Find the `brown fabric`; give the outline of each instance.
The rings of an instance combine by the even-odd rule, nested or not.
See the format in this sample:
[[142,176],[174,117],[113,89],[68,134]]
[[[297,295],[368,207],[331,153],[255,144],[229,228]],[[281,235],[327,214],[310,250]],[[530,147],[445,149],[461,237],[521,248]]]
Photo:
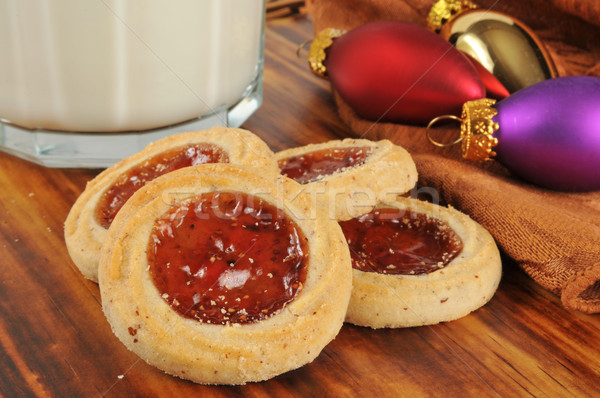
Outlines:
[[[580,193],[564,193],[546,190],[525,183],[515,178],[496,161],[480,165],[461,160],[459,147],[441,149],[429,144],[424,128],[390,123],[375,123],[359,118],[338,96],[334,95],[341,117],[356,135],[372,139],[389,139],[411,151],[420,175],[419,185],[436,189],[442,201],[468,214],[490,231],[504,252],[513,258],[539,285],[560,296],[565,307],[588,313],[600,313],[600,192]],[[531,27],[546,45],[553,56],[561,75],[600,75],[600,3],[595,0],[536,0],[524,2],[520,0],[478,1],[483,8],[494,4],[493,9],[516,17]],[[426,25],[426,18],[433,1],[417,0],[312,0],[307,3],[312,14],[315,32],[327,27],[350,29],[370,21],[385,19],[396,19]],[[457,130],[450,127],[441,131],[440,141],[446,136],[456,137]],[[585,21],[595,21],[597,25]]]

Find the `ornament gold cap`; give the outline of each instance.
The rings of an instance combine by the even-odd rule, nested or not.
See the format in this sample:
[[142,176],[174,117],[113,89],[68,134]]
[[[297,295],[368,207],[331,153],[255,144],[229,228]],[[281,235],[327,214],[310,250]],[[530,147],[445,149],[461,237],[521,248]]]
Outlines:
[[[492,135],[499,129],[498,123],[493,121],[493,117],[499,113],[493,106],[496,102],[496,100],[485,98],[466,102],[463,106],[461,117],[459,118],[453,115],[446,115],[438,117],[432,120],[427,127],[427,137],[435,146],[444,147],[456,144],[462,141],[462,155],[465,159],[477,161],[488,161],[497,154],[492,150],[498,143],[498,139]],[[461,125],[460,137],[454,141],[449,143],[441,143],[430,137],[430,130],[433,125],[439,121],[445,119],[450,119],[459,121]]]
[[492,107],[496,102],[496,100],[484,98],[484,99],[469,101],[464,104],[461,117],[462,121],[461,125],[462,149],[463,158],[478,161],[486,161],[497,154],[492,150],[498,143],[498,139],[492,135],[500,128],[498,124],[491,119],[498,113],[496,109]]
[[444,24],[459,14],[466,10],[478,8],[478,5],[468,0],[438,0],[432,7],[428,16],[428,28],[432,31],[438,33]]
[[327,28],[318,33],[313,40],[310,46],[308,56],[308,60],[311,71],[318,76],[323,78],[327,78],[327,70],[324,64],[326,57],[326,49],[332,45],[334,39],[343,35],[346,31],[341,29]]

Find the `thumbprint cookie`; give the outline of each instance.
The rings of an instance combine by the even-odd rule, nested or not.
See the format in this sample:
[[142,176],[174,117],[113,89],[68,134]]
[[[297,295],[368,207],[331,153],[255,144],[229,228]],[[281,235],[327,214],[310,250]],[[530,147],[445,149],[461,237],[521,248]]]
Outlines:
[[340,223],[350,249],[353,271],[353,289],[346,317],[348,323],[375,328],[420,326],[458,319],[479,308],[489,301],[497,289],[502,273],[500,255],[492,236],[481,226],[466,215],[456,210],[409,198],[400,198],[395,201],[378,205],[373,211]]
[[177,169],[205,163],[226,163],[246,165],[258,168],[264,173],[277,173],[278,169],[272,152],[262,140],[246,130],[220,127],[216,127],[208,130],[177,134],[157,141],[149,145],[143,150],[125,159],[105,170],[87,184],[86,188],[74,204],[65,222],[65,242],[72,260],[86,278],[97,282],[97,271],[99,254],[111,223],[126,201],[142,186],[153,179]]
[[125,345],[148,363],[172,375],[204,384],[240,384],[268,379],[311,362],[338,333],[344,321],[352,283],[352,272],[349,250],[339,224],[325,216],[327,209],[304,193],[301,186],[288,178],[277,175],[271,179],[258,176],[254,168],[224,164],[206,164],[177,170],[149,182],[131,197],[114,219],[102,250],[99,267],[99,282],[103,310],[115,334]]
[[354,217],[369,211],[379,202],[392,199],[412,189],[417,181],[417,173],[415,165],[410,155],[405,149],[386,140],[376,142],[364,139],[343,139],[284,150],[275,154],[281,174],[293,179],[299,183],[317,200],[324,200],[327,204],[332,218],[343,220]]

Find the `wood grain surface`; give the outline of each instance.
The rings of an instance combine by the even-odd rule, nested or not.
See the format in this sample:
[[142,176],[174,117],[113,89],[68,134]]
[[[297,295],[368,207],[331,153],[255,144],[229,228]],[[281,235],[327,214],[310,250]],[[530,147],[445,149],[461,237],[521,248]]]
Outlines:
[[[538,286],[507,258],[504,262],[504,274],[497,294],[485,307],[460,320],[433,326],[404,329],[375,330],[345,325],[338,336],[313,363],[265,382],[236,386],[203,386],[169,376],[146,364],[122,345],[113,334],[101,310],[98,286],[82,277],[69,258],[63,239],[63,223],[71,206],[97,170],[47,169],[5,154],[0,155],[0,395],[8,397],[48,396],[59,397],[106,397],[243,396],[251,397],[370,396],[386,397],[401,396],[501,396],[572,397],[599,396],[600,390],[600,317],[565,310],[558,299]],[[328,84],[312,75],[304,62],[296,56],[296,46],[312,36],[311,21],[306,15],[269,20],[267,24],[263,107],[243,125],[264,139],[274,150],[348,136],[349,131],[338,118]]]

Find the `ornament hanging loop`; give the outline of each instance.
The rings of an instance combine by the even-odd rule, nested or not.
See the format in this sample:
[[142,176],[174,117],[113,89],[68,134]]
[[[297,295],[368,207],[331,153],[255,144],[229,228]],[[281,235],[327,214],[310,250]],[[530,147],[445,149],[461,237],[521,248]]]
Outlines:
[[435,118],[430,121],[426,128],[426,135],[428,140],[434,145],[438,147],[447,147],[455,145],[459,143],[463,140],[464,136],[461,134],[458,138],[453,141],[446,143],[440,142],[431,137],[431,130],[434,125],[441,121],[446,120],[453,120],[457,121],[462,124],[463,120],[457,116],[451,115],[443,115]]
[[312,44],[313,40],[314,39],[309,39],[299,44],[296,50],[296,54],[297,58],[302,60],[306,62],[310,61],[309,60],[308,54],[307,54],[303,56],[303,52],[306,51],[307,47],[308,46]]

